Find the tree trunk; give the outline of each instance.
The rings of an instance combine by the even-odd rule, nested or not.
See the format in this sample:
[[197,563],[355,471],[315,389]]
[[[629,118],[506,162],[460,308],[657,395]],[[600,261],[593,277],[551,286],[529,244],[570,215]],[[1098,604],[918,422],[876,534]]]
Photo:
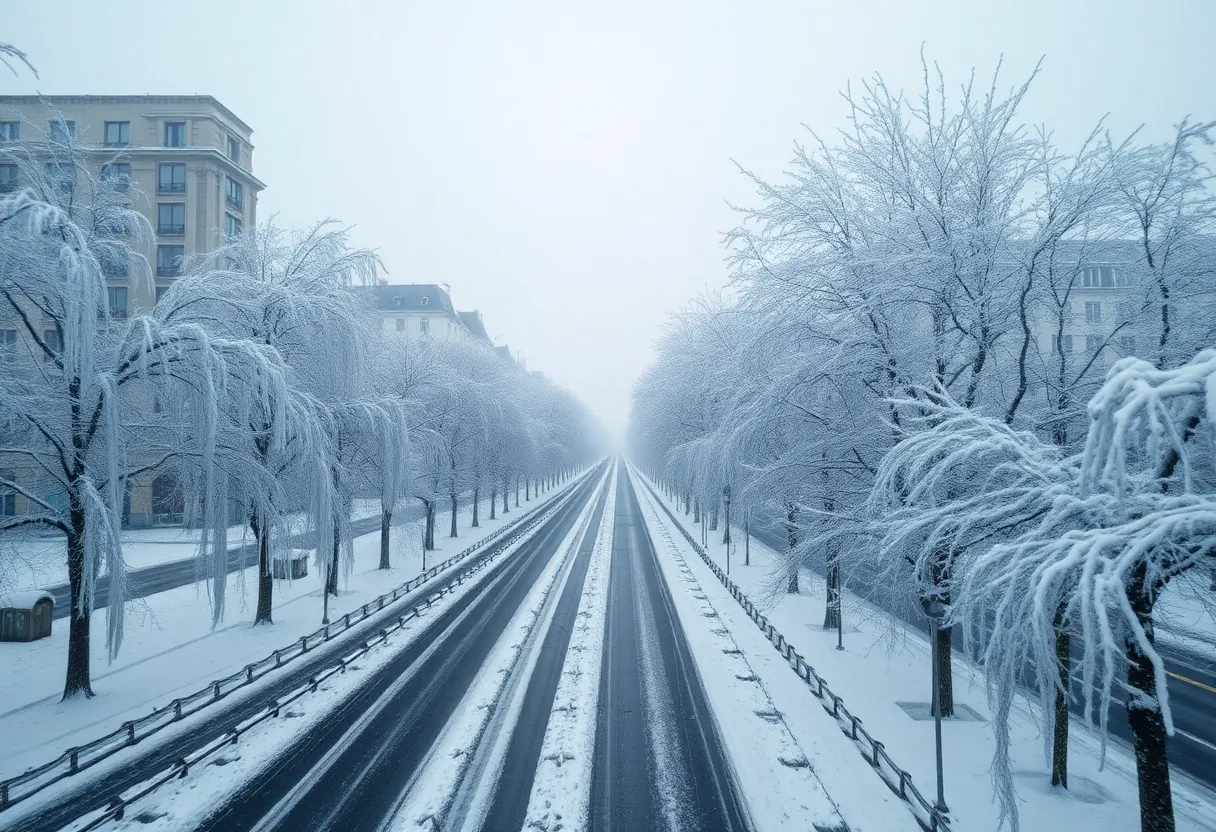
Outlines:
[[458,514],[458,499],[456,493],[450,493],[450,500],[451,511],[450,538],[458,538],[457,522]]
[[788,550],[791,563],[791,571],[787,587],[787,593],[794,594],[799,593],[799,565],[794,555],[794,550],[797,544],[797,506],[792,503],[787,503],[786,529],[787,533]]
[[526,502],[531,500],[531,479],[527,477],[524,478],[525,494],[525,500]]
[[497,516],[497,490],[495,486],[491,492],[491,497],[489,502],[490,508],[490,519],[495,520]]
[[827,605],[823,627],[827,629],[839,629],[841,625],[840,607],[841,601],[839,581],[839,566],[838,553],[833,551],[828,557],[825,576]]
[[85,514],[82,506],[78,508],[74,505],[70,508],[70,520],[73,530],[67,537],[68,566],[70,589],[70,604],[68,658],[63,699],[68,699],[79,694],[92,698],[90,663],[90,632],[91,600],[84,597],[86,583],[84,539]]
[[502,513],[505,514],[509,513],[509,483],[504,479],[502,494]]
[[[1127,703],[1128,721],[1132,731],[1138,779],[1141,826],[1142,832],[1174,832],[1175,827],[1168,759],[1167,739],[1152,662],[1135,641],[1129,640],[1127,649],[1129,693]],[[1155,591],[1145,586],[1145,571],[1141,566],[1134,574],[1128,589],[1128,599],[1151,645],[1155,640],[1152,618]]]
[[1068,632],[1061,625],[1057,615],[1056,628],[1056,659],[1061,688],[1057,690],[1054,705],[1053,745],[1051,785],[1067,788],[1067,763],[1069,728],[1068,694],[1070,682],[1071,640]]
[[515,507],[519,509],[520,503],[520,484],[518,476],[515,479],[515,490],[514,488],[515,496]]
[[273,575],[270,552],[269,537],[269,530],[264,522],[254,521],[249,523],[257,541],[259,570],[258,577],[258,601],[254,624],[272,624]]
[[693,522],[696,524],[701,522],[699,497],[694,499],[693,508]]
[[435,549],[435,503],[431,500],[423,500],[426,509],[424,537],[424,551]]
[[745,566],[750,566],[750,513],[745,518]]
[[479,528],[479,507],[480,495],[479,488],[475,488],[473,494],[473,500],[472,519],[471,528]]
[[[950,718],[954,717],[952,677],[952,628],[943,626],[938,628],[938,664],[939,696],[938,701],[942,718]],[[949,604],[948,596],[942,600],[944,604]]]
[[391,568],[390,561],[390,530],[392,514],[391,510],[387,511],[382,511],[380,541],[380,558],[379,569],[383,570],[387,570]]
[[709,531],[715,531],[718,529],[719,509],[716,503],[715,505],[710,513],[710,518]]
[[327,576],[326,591],[327,593],[336,597],[338,593],[338,576],[341,542],[339,524],[335,521],[333,525],[333,541],[331,558]]

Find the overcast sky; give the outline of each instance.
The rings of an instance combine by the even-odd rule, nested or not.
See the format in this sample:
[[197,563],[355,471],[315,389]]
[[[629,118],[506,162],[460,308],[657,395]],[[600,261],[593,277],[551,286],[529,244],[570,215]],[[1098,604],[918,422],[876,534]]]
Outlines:
[[1143,124],[1158,137],[1183,115],[1216,118],[1216,2],[1206,0],[1021,0],[1017,2],[813,0],[498,0],[342,0],[208,2],[61,0],[53,5],[1,0],[0,39],[27,50],[41,77],[0,75],[0,94],[211,94],[254,128],[254,172],[267,183],[259,213],[298,226],[329,216],[353,225],[358,244],[379,248],[392,282],[450,282],[458,308],[480,308],[492,336],[580,395],[617,434],[624,431],[632,382],[650,360],[652,343],[665,316],[702,290],[721,287],[726,277],[720,235],[736,221],[726,201],[746,204],[752,194],[731,159],[768,176],[779,174],[805,124],[827,134],[844,123],[839,89],[877,71],[898,89],[918,85],[920,47],[959,83],[974,66],[987,79],[1003,54],[1005,87],[1023,79],[1041,56],[1046,61],[1024,113],[1031,123],[1046,123],[1069,148],[1105,113],[1119,132]]

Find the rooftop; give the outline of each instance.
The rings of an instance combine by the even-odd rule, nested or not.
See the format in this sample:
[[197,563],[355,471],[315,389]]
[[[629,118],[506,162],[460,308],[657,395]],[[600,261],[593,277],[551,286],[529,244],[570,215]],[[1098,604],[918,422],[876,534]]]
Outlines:
[[449,292],[442,286],[435,284],[378,284],[371,288],[374,295],[377,309],[384,311],[400,311],[433,312],[437,314],[446,314],[463,321],[457,314],[452,304]]
[[252,128],[211,95],[35,95],[13,96],[0,96],[0,105],[14,106],[48,104],[55,106],[65,105],[152,104],[190,104],[215,108],[234,123],[247,131],[252,132]]

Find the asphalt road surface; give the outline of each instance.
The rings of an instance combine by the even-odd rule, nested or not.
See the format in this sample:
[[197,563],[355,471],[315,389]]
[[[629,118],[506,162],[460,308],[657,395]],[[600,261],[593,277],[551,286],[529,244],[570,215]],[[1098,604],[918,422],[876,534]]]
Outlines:
[[680,830],[746,830],[749,826],[679,619],[676,613],[630,479],[622,468],[618,483],[606,636],[591,796],[592,830],[666,830],[676,818]]

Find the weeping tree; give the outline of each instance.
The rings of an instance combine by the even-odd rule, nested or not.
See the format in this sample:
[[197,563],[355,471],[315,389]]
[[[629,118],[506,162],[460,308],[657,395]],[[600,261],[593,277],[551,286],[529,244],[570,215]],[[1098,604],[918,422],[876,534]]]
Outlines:
[[70,597],[68,651],[64,698],[92,695],[90,661],[91,616],[104,575],[107,613],[107,645],[111,660],[121,647],[127,584],[119,533],[127,489],[136,481],[169,468],[202,485],[198,499],[222,514],[230,481],[267,484],[256,458],[228,441],[227,424],[233,410],[288,397],[288,373],[274,349],[247,340],[230,338],[191,321],[173,320],[162,311],[131,315],[128,290],[152,295],[149,266],[131,246],[150,242],[151,230],[141,216],[130,209],[129,181],[115,177],[91,178],[84,151],[68,135],[63,142],[34,150],[11,149],[32,187],[0,199],[0,318],[16,325],[6,345],[13,357],[0,381],[0,469],[0,484],[26,501],[27,513],[0,519],[0,536],[8,538],[39,527],[64,534]]
[[277,501],[260,492],[229,495],[245,510],[246,523],[258,543],[258,597],[255,623],[272,623],[274,552],[286,546],[289,517],[303,517],[319,558],[334,547],[333,506],[338,497],[330,461],[335,451],[331,417],[325,397],[335,378],[358,378],[367,313],[366,299],[350,289],[373,281],[381,263],[374,252],[349,247],[347,231],[328,219],[302,231],[284,231],[271,222],[229,241],[192,268],[186,276],[176,282],[163,300],[167,320],[195,323],[230,338],[247,340],[276,351],[287,364],[291,392],[280,399],[262,398],[242,412],[244,436],[256,460],[284,485]]

